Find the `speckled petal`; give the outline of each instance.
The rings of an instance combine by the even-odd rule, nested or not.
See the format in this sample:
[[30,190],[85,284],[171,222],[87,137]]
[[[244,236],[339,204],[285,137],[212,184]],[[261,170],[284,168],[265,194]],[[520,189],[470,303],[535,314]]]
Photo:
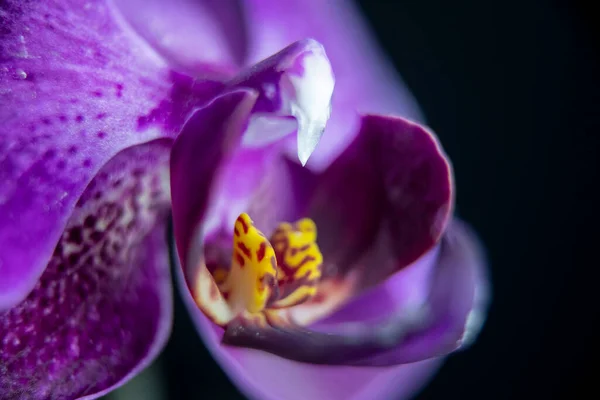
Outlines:
[[370,400],[407,399],[425,385],[441,364],[442,359],[433,359],[410,364],[376,368],[368,367],[315,365],[300,363],[264,352],[249,349],[224,346],[221,342],[222,330],[214,325],[205,315],[197,311],[197,306],[187,290],[182,271],[178,269],[177,276],[182,290],[181,294],[206,345],[215,358],[236,385],[245,395],[254,400],[304,400],[308,398],[316,400]]
[[214,84],[195,81],[170,72],[162,59],[130,29],[107,0],[83,1],[74,0],[22,1],[8,0],[0,3],[0,183],[0,310],[9,308],[25,298],[41,275],[49,260],[68,219],[84,189],[101,167],[119,151],[129,146],[177,133],[191,108],[216,88]]
[[172,303],[165,225],[169,204],[168,177],[167,173],[170,139],[158,140],[126,149],[111,159],[87,188],[79,200],[44,272],[27,298],[16,306],[0,313],[0,399],[58,399],[95,398],[122,384],[151,362],[167,340],[171,325]]
[[240,65],[245,58],[246,46],[245,22],[239,2],[235,0],[113,0],[117,7],[135,30],[141,36],[172,65],[183,71],[193,74],[216,65],[223,67]]
[[[476,238],[461,226],[453,224],[444,238],[438,255],[433,253],[416,267],[424,271],[424,277],[397,276],[357,298],[329,318],[307,327],[281,326],[266,328],[233,323],[228,326],[222,341],[228,344],[265,350],[287,358],[314,364],[341,365],[389,366],[416,362],[445,355],[459,348],[465,334],[469,334],[468,315],[478,306],[475,294],[480,281],[478,277],[485,264]],[[407,307],[410,303],[399,298],[399,292],[408,284],[407,279],[417,285],[426,299],[423,303]],[[373,315],[365,315],[365,310],[371,309]],[[222,351],[230,351],[225,346]]]
[[250,64],[256,62],[290,43],[308,37],[314,38],[324,46],[336,75],[336,89],[333,97],[331,118],[326,133],[307,166],[317,169],[325,168],[350,142],[358,130],[360,123],[359,113],[371,112],[375,111],[384,114],[394,114],[421,121],[421,114],[413,98],[381,51],[365,22],[350,0],[293,0],[283,1],[261,0],[250,0],[242,2],[247,20],[249,55]]

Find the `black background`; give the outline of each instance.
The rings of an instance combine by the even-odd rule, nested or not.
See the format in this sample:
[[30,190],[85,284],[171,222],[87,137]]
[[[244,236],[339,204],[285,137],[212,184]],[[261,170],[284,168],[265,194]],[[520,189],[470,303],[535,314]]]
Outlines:
[[[588,398],[583,391],[598,392],[592,387],[591,374],[597,359],[594,325],[598,321],[595,271],[600,265],[596,248],[599,202],[595,195],[599,125],[598,56],[593,40],[595,16],[580,3],[564,1],[475,1],[421,0],[392,2],[364,0],[359,3],[380,41],[425,112],[429,125],[437,132],[455,167],[458,213],[475,227],[488,247],[494,296],[488,319],[477,343],[467,351],[452,356],[418,399],[455,399]],[[204,348],[184,308],[177,297],[174,331],[169,344],[159,360],[167,379],[169,399],[230,399],[242,398]]]

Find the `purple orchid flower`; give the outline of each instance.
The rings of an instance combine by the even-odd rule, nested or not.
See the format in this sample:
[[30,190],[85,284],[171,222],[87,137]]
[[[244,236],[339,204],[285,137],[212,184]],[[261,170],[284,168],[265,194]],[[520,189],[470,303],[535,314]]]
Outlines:
[[487,297],[483,258],[476,238],[465,225],[453,219],[452,169],[433,134],[415,122],[391,114],[422,121],[416,105],[375,49],[356,13],[345,2],[203,0],[25,1],[7,0],[0,5],[0,398],[96,398],[122,385],[151,362],[167,340],[171,325],[171,294],[165,227],[171,209],[179,266],[176,270],[183,295],[204,341],[234,382],[252,399],[372,399],[408,396],[421,387],[448,354],[473,340],[481,323]]

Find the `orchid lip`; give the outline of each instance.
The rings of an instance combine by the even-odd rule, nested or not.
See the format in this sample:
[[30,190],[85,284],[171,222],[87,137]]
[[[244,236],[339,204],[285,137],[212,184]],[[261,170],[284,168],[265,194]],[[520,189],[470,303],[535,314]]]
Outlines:
[[230,321],[238,317],[256,322],[260,325],[282,323],[277,311],[301,304],[313,297],[317,291],[317,284],[321,277],[322,255],[316,243],[316,226],[312,220],[305,218],[293,223],[281,223],[274,231],[270,240],[255,226],[248,214],[242,213],[236,220],[233,231],[233,246],[230,267],[226,268],[221,262],[212,269],[212,276],[220,295],[213,293],[214,304],[198,304],[203,309],[207,308],[219,312],[216,304],[227,305],[227,316],[223,315],[219,324],[225,326]]

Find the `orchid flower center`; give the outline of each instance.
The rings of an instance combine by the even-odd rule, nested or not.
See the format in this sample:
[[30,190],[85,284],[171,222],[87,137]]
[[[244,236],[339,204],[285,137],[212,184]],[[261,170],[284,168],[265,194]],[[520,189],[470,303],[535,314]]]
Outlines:
[[270,240],[260,231],[254,225],[248,214],[243,213],[237,219],[234,225],[233,252],[230,269],[218,268],[213,273],[214,279],[234,315],[246,311],[254,314],[265,310],[291,307],[307,300],[316,294],[317,284],[321,276],[322,255],[316,242],[317,235],[315,222],[307,218],[299,220],[293,224],[285,222],[280,224],[275,230]]

